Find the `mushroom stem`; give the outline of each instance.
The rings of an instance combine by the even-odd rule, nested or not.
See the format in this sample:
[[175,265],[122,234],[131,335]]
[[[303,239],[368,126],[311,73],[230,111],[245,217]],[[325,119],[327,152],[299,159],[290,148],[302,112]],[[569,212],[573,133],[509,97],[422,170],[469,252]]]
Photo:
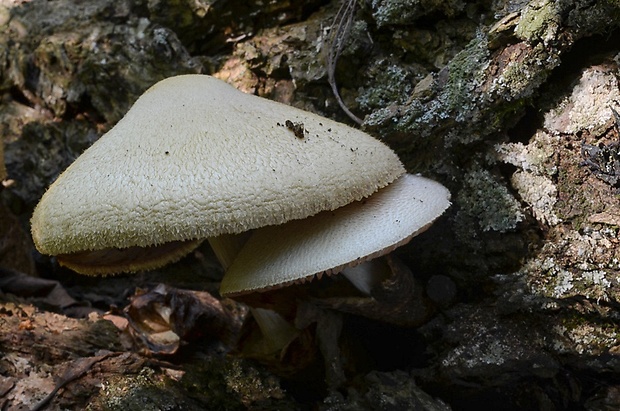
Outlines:
[[364,262],[355,266],[344,268],[341,272],[358,290],[366,295],[370,296],[373,289],[380,284],[391,275],[390,269],[383,259],[376,259]]
[[322,308],[311,302],[302,302],[299,307],[295,321],[295,326],[299,329],[304,329],[310,326],[312,322],[316,323],[316,336],[319,349],[324,359],[325,371],[325,378],[329,389],[336,389],[342,385],[346,380],[343,367],[342,354],[339,343],[343,325],[343,321],[342,314],[331,310]]
[[239,234],[225,234],[215,237],[208,238],[208,241],[216,257],[224,269],[227,270],[251,234],[251,231],[247,231]]
[[[263,340],[265,347],[268,352],[279,352],[285,348],[300,332],[284,319],[281,315],[274,311],[269,309],[250,307],[250,310],[263,336]],[[226,234],[216,237],[212,237],[208,239],[210,245],[216,257],[224,269],[227,270],[250,236],[251,231],[247,231],[239,234]]]
[[425,294],[423,288],[408,267],[392,254],[378,260],[384,265],[378,269],[388,270],[387,275],[383,280],[378,281],[372,286],[370,295],[361,297],[353,296],[344,297],[337,295],[314,298],[313,303],[321,307],[362,316],[388,323],[401,327],[416,327],[427,321],[433,313],[434,308],[431,302]]
[[252,315],[261,331],[269,352],[277,352],[283,349],[299,334],[299,330],[298,330],[288,322],[279,314],[272,310],[260,308],[250,308]]
[[[274,311],[269,309],[250,307],[250,311],[258,326],[263,337],[263,342],[266,350],[271,353],[275,352],[279,352],[287,346],[300,332],[284,319],[281,315]],[[216,257],[226,271],[250,236],[251,231],[238,234],[226,234],[216,237],[212,237],[208,239],[210,245]]]

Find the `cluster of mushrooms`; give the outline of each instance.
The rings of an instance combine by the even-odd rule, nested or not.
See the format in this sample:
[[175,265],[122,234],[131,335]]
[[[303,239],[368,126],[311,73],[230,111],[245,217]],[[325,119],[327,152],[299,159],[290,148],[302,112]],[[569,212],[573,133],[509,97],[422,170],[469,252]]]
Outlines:
[[424,230],[449,207],[450,193],[441,184],[417,175],[407,174],[397,155],[383,143],[358,130],[311,113],[239,91],[224,82],[206,75],[184,75],[165,79],[144,92],[122,120],[81,155],[49,188],[32,214],[32,235],[37,249],[43,254],[56,256],[59,263],[79,273],[97,275],[150,270],[175,261],[194,250],[204,239],[208,240],[226,271],[221,284],[221,295],[233,297],[270,290],[326,274],[344,273],[354,284],[364,288],[364,263],[399,247]]

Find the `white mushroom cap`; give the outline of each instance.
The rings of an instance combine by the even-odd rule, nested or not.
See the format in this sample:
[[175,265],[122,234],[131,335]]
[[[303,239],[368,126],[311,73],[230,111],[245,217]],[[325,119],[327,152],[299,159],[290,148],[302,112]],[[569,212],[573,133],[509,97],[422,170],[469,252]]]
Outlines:
[[307,217],[323,210],[331,210],[367,196],[404,174],[404,168],[394,152],[381,142],[360,131],[308,112],[238,91],[222,81],[203,75],[183,75],[161,81],[145,92],[121,121],[80,156],[49,188],[34,211],[32,219],[32,235],[37,249],[44,254],[55,255],[111,248],[145,247],[175,241],[202,239]]
[[450,205],[450,193],[443,185],[420,176],[407,174],[370,197],[333,211],[326,211],[304,220],[293,221],[279,226],[267,227],[256,230],[239,253],[222,280],[220,291],[222,295],[232,296],[277,288],[323,273],[337,273],[346,267],[355,265],[387,253],[409,241],[412,237],[426,230]]

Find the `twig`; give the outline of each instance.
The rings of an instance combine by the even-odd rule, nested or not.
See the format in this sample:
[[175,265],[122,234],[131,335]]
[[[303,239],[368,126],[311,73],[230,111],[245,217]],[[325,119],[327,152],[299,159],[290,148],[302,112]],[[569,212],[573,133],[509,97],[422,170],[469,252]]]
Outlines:
[[82,358],[76,361],[69,367],[53,390],[49,394],[33,407],[30,411],[40,411],[44,409],[52,399],[53,399],[60,389],[70,382],[79,378],[88,372],[93,365],[107,358],[121,354],[119,353],[108,353],[106,354],[92,357]]
[[338,103],[342,109],[352,120],[360,125],[364,122],[349,110],[343,101],[340,95],[336,84],[335,75],[335,71],[338,59],[343,49],[349,34],[354,17],[357,4],[357,0],[344,0],[338,11],[330,28],[326,60],[328,81],[332,89],[334,95]]

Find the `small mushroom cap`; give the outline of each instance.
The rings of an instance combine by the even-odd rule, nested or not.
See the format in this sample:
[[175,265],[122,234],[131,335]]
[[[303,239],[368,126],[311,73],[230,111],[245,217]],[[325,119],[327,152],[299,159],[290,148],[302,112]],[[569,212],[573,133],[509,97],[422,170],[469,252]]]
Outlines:
[[129,272],[144,271],[158,268],[170,263],[176,262],[194,250],[201,244],[203,240],[191,240],[187,241],[174,241],[151,247],[132,247],[120,249],[114,248],[108,248],[100,250],[91,250],[73,253],[56,255],[59,264],[79,273],[93,275],[104,275],[123,272]]
[[80,156],[49,188],[36,208],[31,221],[33,241],[42,254],[54,255],[112,248],[145,247],[175,241],[202,239],[307,217],[323,210],[334,209],[372,194],[404,173],[404,168],[394,152],[381,142],[360,131],[308,112],[241,92],[219,80],[205,75],[182,75],[161,81],[145,92],[121,121]]
[[349,266],[353,266],[384,254],[408,242],[411,238],[427,229],[450,205],[450,193],[443,185],[420,176],[407,174],[370,197],[333,211],[326,211],[304,220],[293,221],[279,226],[265,227],[255,231],[239,253],[222,280],[220,291],[222,295],[233,296],[277,288],[324,273],[336,273]]

